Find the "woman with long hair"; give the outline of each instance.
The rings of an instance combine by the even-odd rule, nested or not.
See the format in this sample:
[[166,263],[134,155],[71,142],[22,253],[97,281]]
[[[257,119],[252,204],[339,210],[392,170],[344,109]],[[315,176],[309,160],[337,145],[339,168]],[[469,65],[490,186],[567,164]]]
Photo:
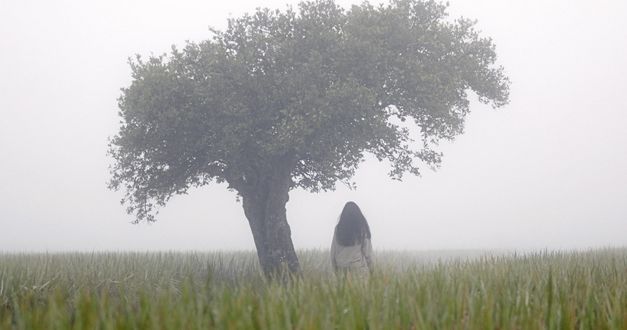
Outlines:
[[346,203],[341,213],[338,223],[335,228],[331,249],[331,254],[332,266],[335,271],[368,273],[373,271],[371,236],[370,229],[367,221],[357,204],[351,201]]

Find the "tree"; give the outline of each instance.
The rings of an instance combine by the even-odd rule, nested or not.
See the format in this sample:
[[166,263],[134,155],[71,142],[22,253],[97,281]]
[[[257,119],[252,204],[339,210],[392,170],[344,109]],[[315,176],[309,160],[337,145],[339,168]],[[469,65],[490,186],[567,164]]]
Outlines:
[[[285,208],[290,190],[298,187],[314,192],[333,189],[338,181],[351,185],[351,178],[366,153],[391,163],[390,177],[399,179],[406,173],[417,174],[423,166],[436,167],[441,161],[441,153],[436,150],[439,141],[452,139],[463,132],[464,120],[469,111],[468,92],[473,91],[482,102],[499,108],[508,102],[508,79],[496,63],[495,49],[491,39],[480,36],[469,19],[448,19],[445,5],[433,1],[413,0],[393,0],[388,5],[374,6],[367,3],[344,10],[331,0],[301,2],[297,9],[277,10],[259,9],[253,14],[230,20],[225,31],[213,31],[212,39],[198,43],[188,42],[182,51],[173,46],[170,54],[130,60],[133,80],[119,98],[121,129],[111,140],[109,151],[114,159],[110,188],[126,190],[123,202],[138,221],[155,221],[155,207],[164,205],[173,195],[185,193],[190,187],[223,182],[238,193],[251,229],[261,265],[266,275],[286,266],[295,273],[300,268],[293,246]],[[408,119],[416,125],[414,131],[402,123]]]

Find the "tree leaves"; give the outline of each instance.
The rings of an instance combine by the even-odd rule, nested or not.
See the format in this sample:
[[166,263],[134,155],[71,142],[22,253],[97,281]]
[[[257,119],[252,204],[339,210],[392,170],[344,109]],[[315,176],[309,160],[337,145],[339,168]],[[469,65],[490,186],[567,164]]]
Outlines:
[[[123,90],[119,102],[122,125],[118,134],[111,140],[110,153],[116,162],[112,169],[111,189],[126,189],[125,202],[138,219],[153,219],[151,211],[155,205],[162,205],[174,194],[183,193],[191,186],[205,184],[213,180],[224,181],[241,193],[267,175],[279,162],[294,158],[292,185],[314,191],[333,189],[338,181],[347,184],[367,152],[391,163],[391,177],[401,178],[404,173],[419,174],[419,164],[437,167],[442,155],[434,149],[440,139],[452,139],[463,132],[464,120],[469,110],[468,91],[472,90],[482,102],[501,107],[508,102],[509,82],[501,67],[495,65],[496,53],[491,39],[482,37],[473,28],[475,22],[465,19],[451,20],[446,17],[446,6],[433,1],[397,0],[376,7],[367,3],[344,10],[331,0],[304,1],[297,8],[284,11],[259,9],[253,14],[230,20],[226,31],[215,31],[212,39],[199,43],[189,43],[181,50],[173,48],[171,54],[131,61],[133,83]],[[403,123],[408,118],[418,126],[421,135],[412,137]]]

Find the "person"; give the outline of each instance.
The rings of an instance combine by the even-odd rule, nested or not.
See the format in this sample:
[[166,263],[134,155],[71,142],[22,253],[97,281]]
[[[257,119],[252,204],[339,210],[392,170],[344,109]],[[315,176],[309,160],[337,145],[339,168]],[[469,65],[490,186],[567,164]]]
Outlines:
[[367,221],[357,204],[349,200],[345,205],[341,213],[338,223],[335,228],[330,252],[333,269],[337,272],[359,273],[361,275],[367,274],[373,271],[371,235],[369,226]]

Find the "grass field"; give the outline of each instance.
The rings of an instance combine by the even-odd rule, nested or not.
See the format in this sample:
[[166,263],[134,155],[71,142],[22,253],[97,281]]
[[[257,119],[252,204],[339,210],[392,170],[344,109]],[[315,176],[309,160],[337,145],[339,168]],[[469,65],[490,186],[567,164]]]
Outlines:
[[368,279],[335,277],[331,271],[326,251],[300,251],[300,257],[304,272],[302,277],[287,282],[267,281],[260,275],[255,253],[138,253],[52,254],[0,254],[0,329],[357,329],[627,329],[627,249],[604,249],[584,252],[553,252],[489,256],[478,253],[435,253],[381,252],[376,254],[376,272]]

